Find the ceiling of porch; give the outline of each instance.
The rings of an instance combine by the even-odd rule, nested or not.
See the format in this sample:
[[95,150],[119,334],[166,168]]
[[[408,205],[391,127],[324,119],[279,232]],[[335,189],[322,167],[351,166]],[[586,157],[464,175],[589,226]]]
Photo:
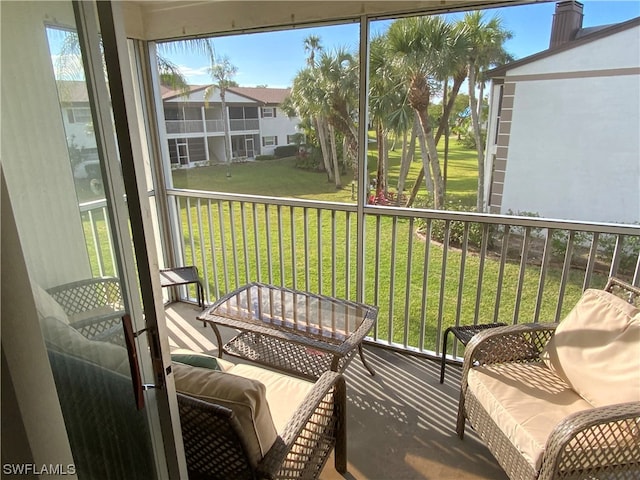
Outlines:
[[489,7],[549,1],[550,0],[467,0],[375,1],[264,1],[224,0],[202,1],[160,1],[131,0],[122,3],[127,36],[140,39],[155,40],[192,37],[209,34],[239,32],[261,29],[289,27],[296,25],[306,25],[322,22],[352,19],[364,14],[380,17],[410,13],[442,12],[482,7]]

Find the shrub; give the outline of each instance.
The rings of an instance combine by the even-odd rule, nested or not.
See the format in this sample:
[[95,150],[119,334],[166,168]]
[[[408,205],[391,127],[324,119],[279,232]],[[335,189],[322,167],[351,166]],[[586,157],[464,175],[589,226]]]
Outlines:
[[274,154],[276,158],[282,158],[286,157],[295,156],[298,152],[298,146],[294,144],[294,145],[277,146],[274,150]]
[[[463,243],[464,237],[464,229],[465,222],[459,221],[451,221],[449,224],[449,245],[461,247]],[[469,226],[468,245],[480,248],[482,241],[482,224],[473,222]],[[444,243],[446,231],[446,222],[443,220],[433,220],[431,223],[431,239],[439,242]],[[451,211],[474,212],[476,211],[475,207],[466,206],[460,202],[455,203],[450,201],[446,206],[446,210]],[[414,203],[422,208],[430,208],[431,200],[422,198]],[[417,220],[419,230],[425,233],[427,221],[423,220]],[[493,244],[492,236],[490,233],[488,247],[491,248]]]
[[257,155],[255,158],[255,160],[260,161],[269,160],[273,160],[278,158],[274,155]]

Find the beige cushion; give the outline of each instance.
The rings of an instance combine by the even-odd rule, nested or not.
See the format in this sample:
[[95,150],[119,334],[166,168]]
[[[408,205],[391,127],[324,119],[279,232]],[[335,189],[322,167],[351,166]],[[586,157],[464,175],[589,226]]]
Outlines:
[[245,378],[225,372],[196,367],[177,363],[173,363],[174,378],[177,391],[196,398],[223,406],[233,410],[245,435],[249,458],[255,464],[262,458],[275,442],[277,435],[266,398],[265,386],[256,380]]
[[554,428],[562,419],[575,412],[591,409],[591,405],[574,392],[570,386],[552,372],[542,363],[521,364],[517,362],[472,368],[468,377],[468,388],[502,431],[527,461],[536,471],[540,469],[546,441]]
[[585,292],[580,300],[558,327],[554,336],[545,348],[542,357],[546,364],[568,383],[574,390],[595,407],[640,400],[640,311],[632,305],[606,291],[589,289]]
[[268,403],[275,428],[278,433],[282,434],[286,425],[296,410],[305,399],[307,394],[310,392],[314,384],[308,381],[254,366],[245,364],[239,364],[230,369],[231,374],[249,378],[259,382],[265,386],[266,392],[266,399]]
[[131,376],[127,352],[125,348],[121,346],[105,342],[89,340],[78,331],[54,317],[46,317],[41,320],[41,326],[44,338],[48,348],[84,359],[127,376]]
[[36,308],[40,320],[47,317],[54,317],[65,323],[69,323],[68,317],[62,306],[47,292],[39,285],[33,281],[31,284]]

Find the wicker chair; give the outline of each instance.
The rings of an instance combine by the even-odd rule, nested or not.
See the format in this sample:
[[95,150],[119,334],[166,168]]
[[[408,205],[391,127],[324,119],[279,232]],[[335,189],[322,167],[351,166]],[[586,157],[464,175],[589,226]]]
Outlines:
[[47,289],[48,293],[60,304],[69,318],[69,324],[89,339],[107,341],[122,345],[124,341],[122,333],[121,318],[125,312],[119,280],[113,277],[99,277],[69,283]]
[[[568,478],[593,479],[599,478],[616,479],[640,478],[640,402],[622,403],[596,407],[569,415],[556,425],[548,438],[544,448],[541,467],[537,470],[524,457],[522,452],[497,424],[493,416],[470,390],[468,381],[470,372],[479,367],[490,367],[494,376],[505,366],[534,363],[543,365],[540,355],[548,342],[554,335],[558,324],[520,324],[487,330],[474,337],[465,351],[457,427],[458,436],[463,439],[466,419],[470,423],[510,478],[515,480]],[[604,290],[623,298],[637,307],[640,303],[640,289],[611,277]],[[532,382],[531,389],[536,389]]]
[[318,477],[332,450],[335,446],[335,468],[342,473],[346,472],[346,437],[345,420],[346,394],[344,377],[334,372],[327,372],[321,376],[298,409],[292,415],[286,427],[269,450],[257,464],[249,460],[246,443],[239,423],[232,410],[179,393],[178,400],[182,431],[189,476],[190,480],[265,479],[314,479]]

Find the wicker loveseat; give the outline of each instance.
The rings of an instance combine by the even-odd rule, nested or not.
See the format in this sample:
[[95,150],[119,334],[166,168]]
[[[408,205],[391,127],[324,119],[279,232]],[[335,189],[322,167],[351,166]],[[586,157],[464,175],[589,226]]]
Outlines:
[[457,429],[458,435],[463,439],[466,420],[474,428],[510,478],[515,480],[568,478],[593,479],[640,479],[640,311],[637,307],[639,290],[612,278],[604,290],[587,290],[574,308],[560,324],[533,324],[508,326],[487,330],[475,336],[467,346],[464,359]]

